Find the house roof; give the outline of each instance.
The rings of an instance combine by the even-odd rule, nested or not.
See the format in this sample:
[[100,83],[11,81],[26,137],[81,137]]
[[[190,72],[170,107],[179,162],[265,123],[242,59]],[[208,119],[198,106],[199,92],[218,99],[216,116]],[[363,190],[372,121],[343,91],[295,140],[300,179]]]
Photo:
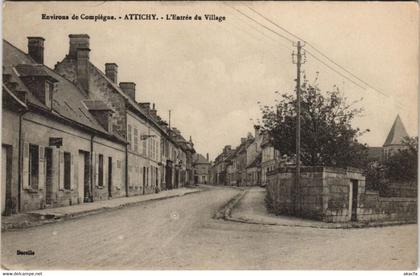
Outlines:
[[57,80],[51,77],[52,76],[48,73],[43,64],[18,64],[14,67],[18,73],[19,77],[42,77],[47,78],[53,82],[57,82]]
[[260,152],[251,163],[246,167],[249,168],[258,167],[261,163],[262,158],[262,154]]
[[193,163],[198,164],[210,164],[208,160],[201,154],[194,154],[194,156]]
[[107,110],[112,111],[112,109],[106,105],[103,101],[99,100],[84,100],[83,102],[86,106],[88,110],[99,111],[105,111]]
[[[74,85],[74,84],[46,66],[37,64],[31,57],[7,41],[3,39],[3,65],[5,72],[13,74],[12,75],[13,80],[18,80],[18,86],[25,91],[27,94],[27,99],[28,103],[45,110],[49,110],[49,108],[34,96],[26,86],[19,79],[20,72],[27,74],[33,73],[45,75],[48,75],[48,77],[56,80],[54,93],[53,94],[52,111],[50,111],[52,115],[60,116],[92,129],[111,136],[115,136],[105,130],[88,110],[86,106],[83,103],[84,100],[88,100],[87,96]],[[120,140],[121,140],[121,137],[116,137]]]
[[383,146],[396,145],[400,145],[403,138],[407,136],[408,136],[408,134],[405,128],[399,115],[398,114],[395,120],[387,137]]

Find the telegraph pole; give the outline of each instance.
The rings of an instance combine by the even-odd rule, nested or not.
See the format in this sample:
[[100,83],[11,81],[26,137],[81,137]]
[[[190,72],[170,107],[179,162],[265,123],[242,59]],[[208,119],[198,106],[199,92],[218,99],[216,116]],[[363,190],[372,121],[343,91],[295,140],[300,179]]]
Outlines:
[[300,74],[301,76],[302,53],[302,47],[301,41],[298,41],[296,47],[297,47],[296,62],[297,67],[296,90],[297,98],[296,111],[297,115],[296,128],[296,165],[295,182],[295,186],[293,200],[293,206],[295,214],[298,214],[300,211],[301,200],[300,177],[300,162],[301,150],[300,146],[301,136],[301,94],[300,90],[301,86],[301,81]]

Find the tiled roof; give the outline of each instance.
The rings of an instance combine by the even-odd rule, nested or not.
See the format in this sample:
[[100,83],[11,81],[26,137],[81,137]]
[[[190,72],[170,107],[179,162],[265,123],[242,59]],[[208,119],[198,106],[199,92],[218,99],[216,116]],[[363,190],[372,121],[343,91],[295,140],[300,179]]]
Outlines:
[[[12,77],[19,79],[17,70],[15,67],[25,70],[31,68],[32,72],[46,74],[57,81],[55,85],[56,87],[53,97],[52,110],[53,114],[58,115],[105,134],[112,135],[112,134],[106,131],[96,120],[83,103],[84,100],[88,100],[87,96],[81,91],[71,82],[61,76],[51,69],[44,65],[33,66],[36,64],[31,57],[5,40],[3,40],[3,65],[6,71],[12,73]],[[27,94],[27,99],[29,103],[47,110],[48,108],[31,93],[24,85],[21,81],[17,84],[24,87]],[[31,65],[31,66],[22,66],[22,64]]]
[[45,66],[41,64],[16,64],[15,68],[19,75],[19,77],[27,77],[29,76],[44,77],[48,78],[54,82],[58,81],[51,77],[49,73],[45,70]]
[[384,146],[395,145],[400,145],[403,137],[409,136],[403,124],[399,115],[398,114],[393,124],[384,144]]
[[194,154],[194,159],[193,163],[198,164],[210,164],[208,160],[201,154]]

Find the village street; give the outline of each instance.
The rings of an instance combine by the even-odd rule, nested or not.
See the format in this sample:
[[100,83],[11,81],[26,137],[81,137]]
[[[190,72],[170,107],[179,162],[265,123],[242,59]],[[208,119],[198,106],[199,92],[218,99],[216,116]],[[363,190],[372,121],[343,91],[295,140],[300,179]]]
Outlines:
[[[187,269],[388,269],[410,270],[416,268],[417,226],[413,225],[360,229],[322,229],[303,227],[291,227],[255,225],[212,219],[215,212],[241,191],[233,188],[215,187],[205,191],[180,197],[157,201],[152,201],[133,207],[124,208],[99,214],[23,230],[2,233],[2,264],[4,268],[15,269]],[[34,250],[35,256],[17,256],[16,250]]]

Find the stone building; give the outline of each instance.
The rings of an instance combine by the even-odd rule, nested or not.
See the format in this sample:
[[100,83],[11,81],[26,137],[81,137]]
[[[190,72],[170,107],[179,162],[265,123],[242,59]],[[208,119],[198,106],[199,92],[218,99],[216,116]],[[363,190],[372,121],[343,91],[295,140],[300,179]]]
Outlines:
[[261,143],[261,150],[262,154],[261,161],[261,186],[266,186],[267,182],[267,173],[275,169],[280,163],[280,153],[279,151],[275,149],[270,140],[270,136],[267,134],[263,134],[263,140]]
[[209,182],[209,171],[210,167],[209,156],[205,157],[203,155],[199,154],[194,154],[193,158],[194,178],[194,183],[197,184],[208,184]]
[[172,135],[175,131],[168,128],[158,115],[154,105],[147,102],[136,102],[136,84],[132,82],[118,82],[118,65],[114,63],[105,63],[105,73],[89,61],[90,49],[90,37],[85,34],[70,34],[69,54],[60,62],[56,64],[55,69],[58,73],[74,82],[94,99],[102,99],[113,112],[112,121],[113,127],[112,131],[126,138],[128,142],[127,155],[128,162],[126,187],[129,195],[150,194],[162,189],[181,187],[178,184],[180,176],[178,165],[173,163],[178,156],[184,156],[185,152],[175,140],[181,133]]
[[[6,41],[3,42],[3,87],[9,97],[18,99],[27,105],[27,111],[20,113],[17,125],[10,125],[3,116],[2,147],[6,148],[6,158],[10,158],[7,153],[12,148],[13,162],[8,165],[13,173],[5,181],[6,191],[6,203],[9,202],[6,213],[77,204],[83,202],[106,199],[113,197],[125,196],[125,190],[121,185],[124,181],[125,154],[126,140],[118,134],[111,131],[111,111],[104,107],[101,101],[93,101],[84,91],[43,64],[44,50],[44,39],[40,37],[28,37],[28,55]],[[3,110],[11,109],[7,102],[3,102]]]
[[2,214],[9,214],[29,210],[70,205],[125,196],[138,195],[157,192],[161,189],[183,187],[192,179],[192,156],[194,152],[193,143],[184,139],[180,131],[170,128],[167,123],[158,116],[154,104],[136,102],[135,82],[118,82],[118,66],[114,63],[106,63],[104,73],[90,62],[90,37],[85,34],[71,34],[70,39],[69,52],[62,61],[58,62],[53,70],[44,65],[44,39],[40,37],[28,37],[28,53],[23,52],[6,41],[3,42],[3,92],[2,171]]

